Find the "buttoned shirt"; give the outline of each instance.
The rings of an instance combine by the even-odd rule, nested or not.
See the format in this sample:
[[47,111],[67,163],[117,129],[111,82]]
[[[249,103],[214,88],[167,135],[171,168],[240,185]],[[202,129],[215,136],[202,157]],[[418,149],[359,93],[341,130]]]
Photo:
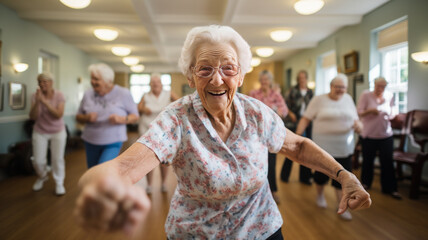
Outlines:
[[233,100],[233,109],[236,113],[236,119],[233,130],[226,142],[222,140],[212,125],[197,92],[186,96],[168,106],[151,124],[150,128],[138,141],[154,151],[159,160],[172,165],[178,180],[178,184],[171,201],[170,209],[165,226],[168,239],[265,239],[278,230],[282,224],[282,218],[270,192],[267,177],[267,152],[278,152],[281,148],[285,139],[286,131],[282,120],[269,108],[259,101],[242,94],[236,93]]

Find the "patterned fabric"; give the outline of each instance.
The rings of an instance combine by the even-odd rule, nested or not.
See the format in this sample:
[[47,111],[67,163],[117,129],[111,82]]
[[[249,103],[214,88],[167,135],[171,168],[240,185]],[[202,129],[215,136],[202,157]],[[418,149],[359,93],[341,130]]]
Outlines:
[[272,109],[277,113],[279,112],[282,113],[282,118],[286,117],[288,113],[288,109],[284,99],[283,98],[280,94],[272,90],[271,89],[269,93],[265,95],[261,89],[257,89],[250,92],[250,96],[257,99],[261,101]]
[[224,143],[213,127],[203,106],[199,96],[196,92],[191,95],[186,96],[171,104],[153,121],[149,130],[138,141],[153,150],[159,159],[172,165],[178,180],[178,185],[171,201],[170,210],[165,226],[168,239],[265,239],[277,231],[282,226],[282,218],[270,192],[267,177],[267,152],[278,152],[281,148],[285,139],[286,130],[281,119],[270,109],[260,101],[238,93],[235,95],[233,105],[236,112],[236,121],[232,133]]

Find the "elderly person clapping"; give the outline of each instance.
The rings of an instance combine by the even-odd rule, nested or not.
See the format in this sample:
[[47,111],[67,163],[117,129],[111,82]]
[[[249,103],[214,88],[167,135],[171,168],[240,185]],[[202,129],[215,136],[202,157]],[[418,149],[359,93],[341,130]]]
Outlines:
[[[338,74],[330,83],[330,92],[325,94],[314,97],[309,104],[298,124],[296,134],[302,134],[311,121],[313,121],[312,140],[323,149],[333,156],[335,160],[343,166],[346,170],[351,171],[351,155],[354,150],[354,130],[359,133],[362,129],[362,125],[358,118],[356,107],[350,95],[346,93],[348,82],[346,75],[342,74]],[[315,168],[314,179],[317,189],[317,205],[322,208],[327,208],[327,203],[324,197],[324,185],[329,181],[329,177]],[[342,191],[347,191],[346,186],[341,185],[341,183],[333,179],[332,185],[336,190],[336,195],[338,203],[338,207],[340,210],[344,194]],[[344,220],[351,220],[352,216],[349,211],[345,211],[341,216]]]
[[89,69],[91,76],[91,81],[92,89],[86,91],[80,104],[76,118],[79,123],[86,124],[82,135],[85,145],[87,163],[88,169],[96,165],[110,160],[118,156],[123,142],[127,140],[127,135],[126,124],[135,123],[138,119],[138,113],[137,106],[134,102],[129,90],[114,84],[114,71],[108,65],[101,63],[90,65]]
[[220,26],[193,27],[186,38],[179,62],[179,66],[188,80],[190,86],[197,90],[194,94],[181,98],[170,105],[153,122],[148,132],[122,154],[113,160],[88,170],[80,180],[81,192],[77,202],[76,212],[82,226],[103,230],[123,230],[128,233],[135,232],[139,223],[148,211],[150,203],[146,195],[140,187],[132,185],[163,161],[171,164],[177,177],[178,184],[172,200],[165,227],[168,239],[265,239],[273,235],[281,237],[282,218],[270,192],[267,177],[267,152],[281,152],[291,159],[323,172],[346,186],[338,213],[342,213],[348,208],[357,209],[369,207],[371,203],[369,196],[354,175],[347,171],[328,154],[308,139],[298,136],[287,130],[279,116],[271,109],[256,99],[237,93],[237,88],[242,85],[245,73],[250,69],[251,54],[250,47],[242,37],[230,27]]

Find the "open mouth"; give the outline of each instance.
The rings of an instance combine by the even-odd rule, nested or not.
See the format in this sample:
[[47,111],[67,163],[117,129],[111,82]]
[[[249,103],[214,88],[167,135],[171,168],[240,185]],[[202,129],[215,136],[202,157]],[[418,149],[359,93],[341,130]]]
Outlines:
[[228,91],[225,90],[221,90],[223,91],[208,91],[208,93],[214,96],[219,96],[223,95]]

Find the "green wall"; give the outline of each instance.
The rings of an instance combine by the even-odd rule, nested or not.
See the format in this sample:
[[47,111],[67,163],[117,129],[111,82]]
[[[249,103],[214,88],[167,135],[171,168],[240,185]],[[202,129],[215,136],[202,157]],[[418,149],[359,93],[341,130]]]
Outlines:
[[[65,95],[66,101],[65,113],[64,118],[70,130],[74,132],[75,126],[74,115],[77,110],[79,102],[78,95],[86,88],[76,82],[78,78],[82,77],[84,86],[89,85],[89,75],[87,69],[90,64],[98,61],[78,49],[62,41],[57,37],[35,24],[19,18],[15,12],[0,4],[0,39],[2,42],[1,65],[2,70],[1,83],[4,89],[2,98],[3,104],[3,109],[0,113],[0,153],[5,153],[10,145],[16,142],[28,139],[23,129],[23,123],[28,117],[31,102],[30,98],[37,88],[37,75],[38,57],[41,50],[51,53],[59,58],[59,76],[55,76],[55,86]],[[12,110],[9,106],[7,84],[12,81],[24,83],[27,89],[26,96],[26,107],[22,110]],[[29,64],[28,70],[22,73],[15,73],[11,65],[16,62],[24,62]]]

